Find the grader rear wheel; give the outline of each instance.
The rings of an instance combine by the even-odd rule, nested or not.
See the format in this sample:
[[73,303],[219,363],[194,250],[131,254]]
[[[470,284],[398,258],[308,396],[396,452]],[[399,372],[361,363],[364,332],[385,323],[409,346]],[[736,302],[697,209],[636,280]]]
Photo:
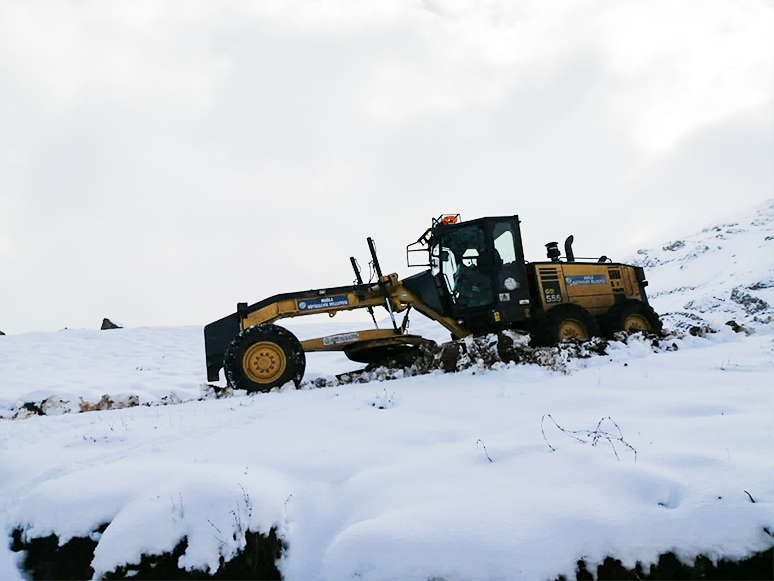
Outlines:
[[614,306],[608,311],[603,320],[605,335],[611,338],[618,332],[623,331],[631,333],[640,332],[660,332],[662,328],[662,324],[654,310],[648,305],[639,301],[627,301]]
[[571,338],[574,338],[584,340],[590,338],[589,331],[587,327],[580,321],[576,319],[563,319],[558,324],[557,332],[558,340],[560,341]]
[[298,339],[288,330],[273,324],[264,324],[247,328],[236,336],[229,346],[224,359],[224,368],[229,385],[236,389],[244,389],[250,392],[261,391],[265,392],[292,381],[298,386],[303,378],[305,367],[305,354]]
[[638,313],[633,313],[628,316],[625,319],[622,326],[625,331],[629,332],[648,331],[652,330],[652,326],[644,316]]
[[594,336],[599,335],[599,328],[596,321],[589,311],[575,304],[562,304],[550,309],[538,324],[537,335],[540,343],[547,345],[553,345],[569,339],[587,340]]

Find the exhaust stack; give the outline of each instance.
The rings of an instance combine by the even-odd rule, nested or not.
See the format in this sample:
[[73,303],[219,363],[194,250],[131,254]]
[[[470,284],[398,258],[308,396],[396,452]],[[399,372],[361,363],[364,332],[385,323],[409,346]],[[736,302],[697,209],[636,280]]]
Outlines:
[[564,243],[565,253],[567,262],[574,262],[575,260],[574,254],[572,249],[572,245],[574,240],[574,236],[570,234],[567,238]]

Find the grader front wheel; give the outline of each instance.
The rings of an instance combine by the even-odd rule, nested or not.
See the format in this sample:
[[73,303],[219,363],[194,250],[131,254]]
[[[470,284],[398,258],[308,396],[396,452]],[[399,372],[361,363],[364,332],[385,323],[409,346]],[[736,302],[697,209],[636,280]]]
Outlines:
[[265,324],[247,328],[236,336],[229,346],[224,359],[224,368],[229,385],[236,389],[244,389],[250,392],[267,391],[292,381],[298,386],[303,376],[305,368],[305,354],[298,339],[288,330],[272,324]]
[[285,371],[287,366],[287,358],[281,347],[276,343],[269,341],[262,341],[252,345],[246,350],[242,359],[242,367],[245,373],[250,380],[256,383],[264,385],[275,381],[279,379]]

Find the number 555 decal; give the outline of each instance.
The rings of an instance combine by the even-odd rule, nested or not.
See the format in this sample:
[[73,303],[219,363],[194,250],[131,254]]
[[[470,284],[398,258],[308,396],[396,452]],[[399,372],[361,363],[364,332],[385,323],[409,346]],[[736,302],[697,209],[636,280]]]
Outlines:
[[544,284],[544,298],[546,303],[549,304],[559,303],[563,302],[563,298],[560,290],[558,282],[552,282]]

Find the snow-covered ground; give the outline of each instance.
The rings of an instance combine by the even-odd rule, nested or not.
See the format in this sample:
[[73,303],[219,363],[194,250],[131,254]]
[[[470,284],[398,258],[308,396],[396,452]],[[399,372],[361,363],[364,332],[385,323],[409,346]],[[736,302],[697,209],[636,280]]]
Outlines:
[[[323,388],[285,389],[266,394],[199,401],[204,374],[202,328],[146,328],[103,331],[73,330],[0,337],[0,408],[7,418],[17,413],[22,403],[61,397],[50,415],[0,421],[0,529],[5,535],[22,526],[28,539],[56,533],[62,543],[75,535],[99,538],[93,561],[95,578],[141,556],[169,551],[185,536],[189,544],[179,566],[215,569],[222,554],[227,560],[245,545],[245,530],[265,532],[274,526],[288,545],[279,567],[286,579],[550,579],[562,574],[572,578],[579,558],[593,565],[611,554],[630,566],[656,561],[658,553],[673,551],[688,560],[698,554],[736,558],[774,546],[774,497],[774,231],[774,201],[699,233],[639,253],[630,261],[645,265],[653,305],[671,328],[710,327],[719,332],[673,339],[676,350],[655,349],[643,338],[610,344],[606,355],[569,361],[567,374],[525,364]],[[311,354],[305,378],[330,377],[354,366],[340,354]],[[149,406],[76,414],[80,399],[96,403],[105,393],[117,400],[133,394]],[[288,325],[301,339],[353,328],[334,319],[321,325],[291,320]],[[0,579],[19,579],[19,555],[0,542]],[[442,340],[448,335],[439,327],[415,315],[412,330]],[[600,430],[611,437],[573,439],[563,430]],[[751,333],[736,333],[724,323],[733,319]],[[102,535],[92,534],[102,523],[110,523]]]

